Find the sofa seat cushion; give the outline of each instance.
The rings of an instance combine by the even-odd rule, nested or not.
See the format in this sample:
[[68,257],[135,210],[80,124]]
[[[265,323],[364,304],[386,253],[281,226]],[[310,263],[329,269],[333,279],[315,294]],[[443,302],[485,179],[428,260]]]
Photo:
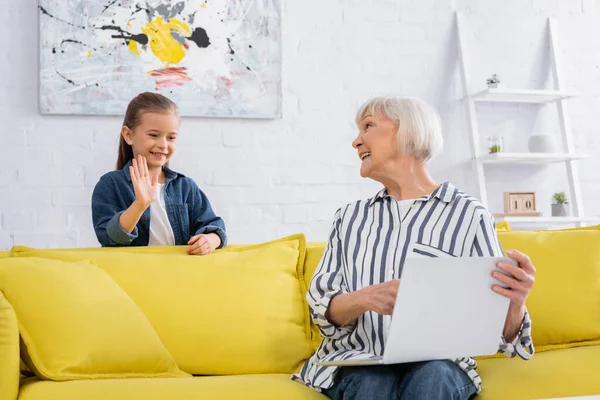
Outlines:
[[600,361],[600,345],[556,350],[536,353],[532,360],[526,361],[516,358],[488,359],[478,361],[478,370],[483,382],[483,391],[477,398],[482,400],[505,399],[540,399],[596,395],[600,393],[600,379],[598,379],[598,368]]
[[162,379],[158,378],[142,379],[126,379],[60,382],[42,381],[35,379],[28,379],[23,382],[18,400],[107,400],[196,400],[200,399],[231,400],[327,400],[328,398],[301,384],[290,380],[288,374],[267,374],[259,375],[207,376],[201,377]]

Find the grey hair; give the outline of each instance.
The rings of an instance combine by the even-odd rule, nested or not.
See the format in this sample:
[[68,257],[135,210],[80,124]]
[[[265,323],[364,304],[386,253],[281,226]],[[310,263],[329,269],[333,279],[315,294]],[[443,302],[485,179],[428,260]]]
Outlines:
[[427,161],[433,158],[443,149],[443,139],[439,114],[434,108],[423,101],[413,98],[405,98],[393,96],[371,98],[360,107],[356,115],[356,124],[360,127],[360,123],[365,116],[378,114],[385,117],[398,125],[397,135],[401,153],[412,156],[419,160]]

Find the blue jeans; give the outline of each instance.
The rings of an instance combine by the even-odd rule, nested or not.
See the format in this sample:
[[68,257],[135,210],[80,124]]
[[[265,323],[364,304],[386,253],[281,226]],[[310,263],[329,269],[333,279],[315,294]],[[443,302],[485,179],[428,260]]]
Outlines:
[[338,373],[333,387],[323,390],[324,394],[335,400],[377,400],[420,399],[432,400],[441,399],[467,399],[476,393],[476,388],[465,372],[461,370],[459,366],[449,360],[381,366],[355,367],[342,368]]

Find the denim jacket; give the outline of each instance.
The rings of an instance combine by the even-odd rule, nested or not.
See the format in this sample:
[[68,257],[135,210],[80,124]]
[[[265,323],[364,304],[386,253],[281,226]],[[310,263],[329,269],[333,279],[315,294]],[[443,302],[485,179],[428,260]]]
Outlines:
[[[95,232],[100,243],[103,247],[116,246],[146,246],[149,242],[150,220],[150,208],[146,209],[132,232],[128,233],[120,226],[119,217],[135,201],[135,194],[129,171],[131,161],[121,170],[112,171],[102,176],[96,185],[92,197],[92,217]],[[208,199],[192,179],[163,166],[163,171],[166,176],[164,197],[168,218],[173,231],[176,245],[186,245],[191,237],[198,234],[217,233],[221,239],[220,248],[226,245],[226,237],[224,221],[214,213]]]

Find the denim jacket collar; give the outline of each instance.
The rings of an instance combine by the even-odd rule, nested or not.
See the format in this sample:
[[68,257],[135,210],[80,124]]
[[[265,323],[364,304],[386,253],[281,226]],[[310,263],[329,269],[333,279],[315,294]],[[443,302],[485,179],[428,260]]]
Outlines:
[[[186,176],[182,174],[174,171],[170,169],[166,166],[163,166],[162,169],[165,174],[166,177],[165,184],[174,179],[178,177],[184,177]],[[127,180],[131,182],[131,178],[129,170],[129,167],[132,166],[132,160],[129,160],[125,166],[123,167],[123,171],[127,179]]]

